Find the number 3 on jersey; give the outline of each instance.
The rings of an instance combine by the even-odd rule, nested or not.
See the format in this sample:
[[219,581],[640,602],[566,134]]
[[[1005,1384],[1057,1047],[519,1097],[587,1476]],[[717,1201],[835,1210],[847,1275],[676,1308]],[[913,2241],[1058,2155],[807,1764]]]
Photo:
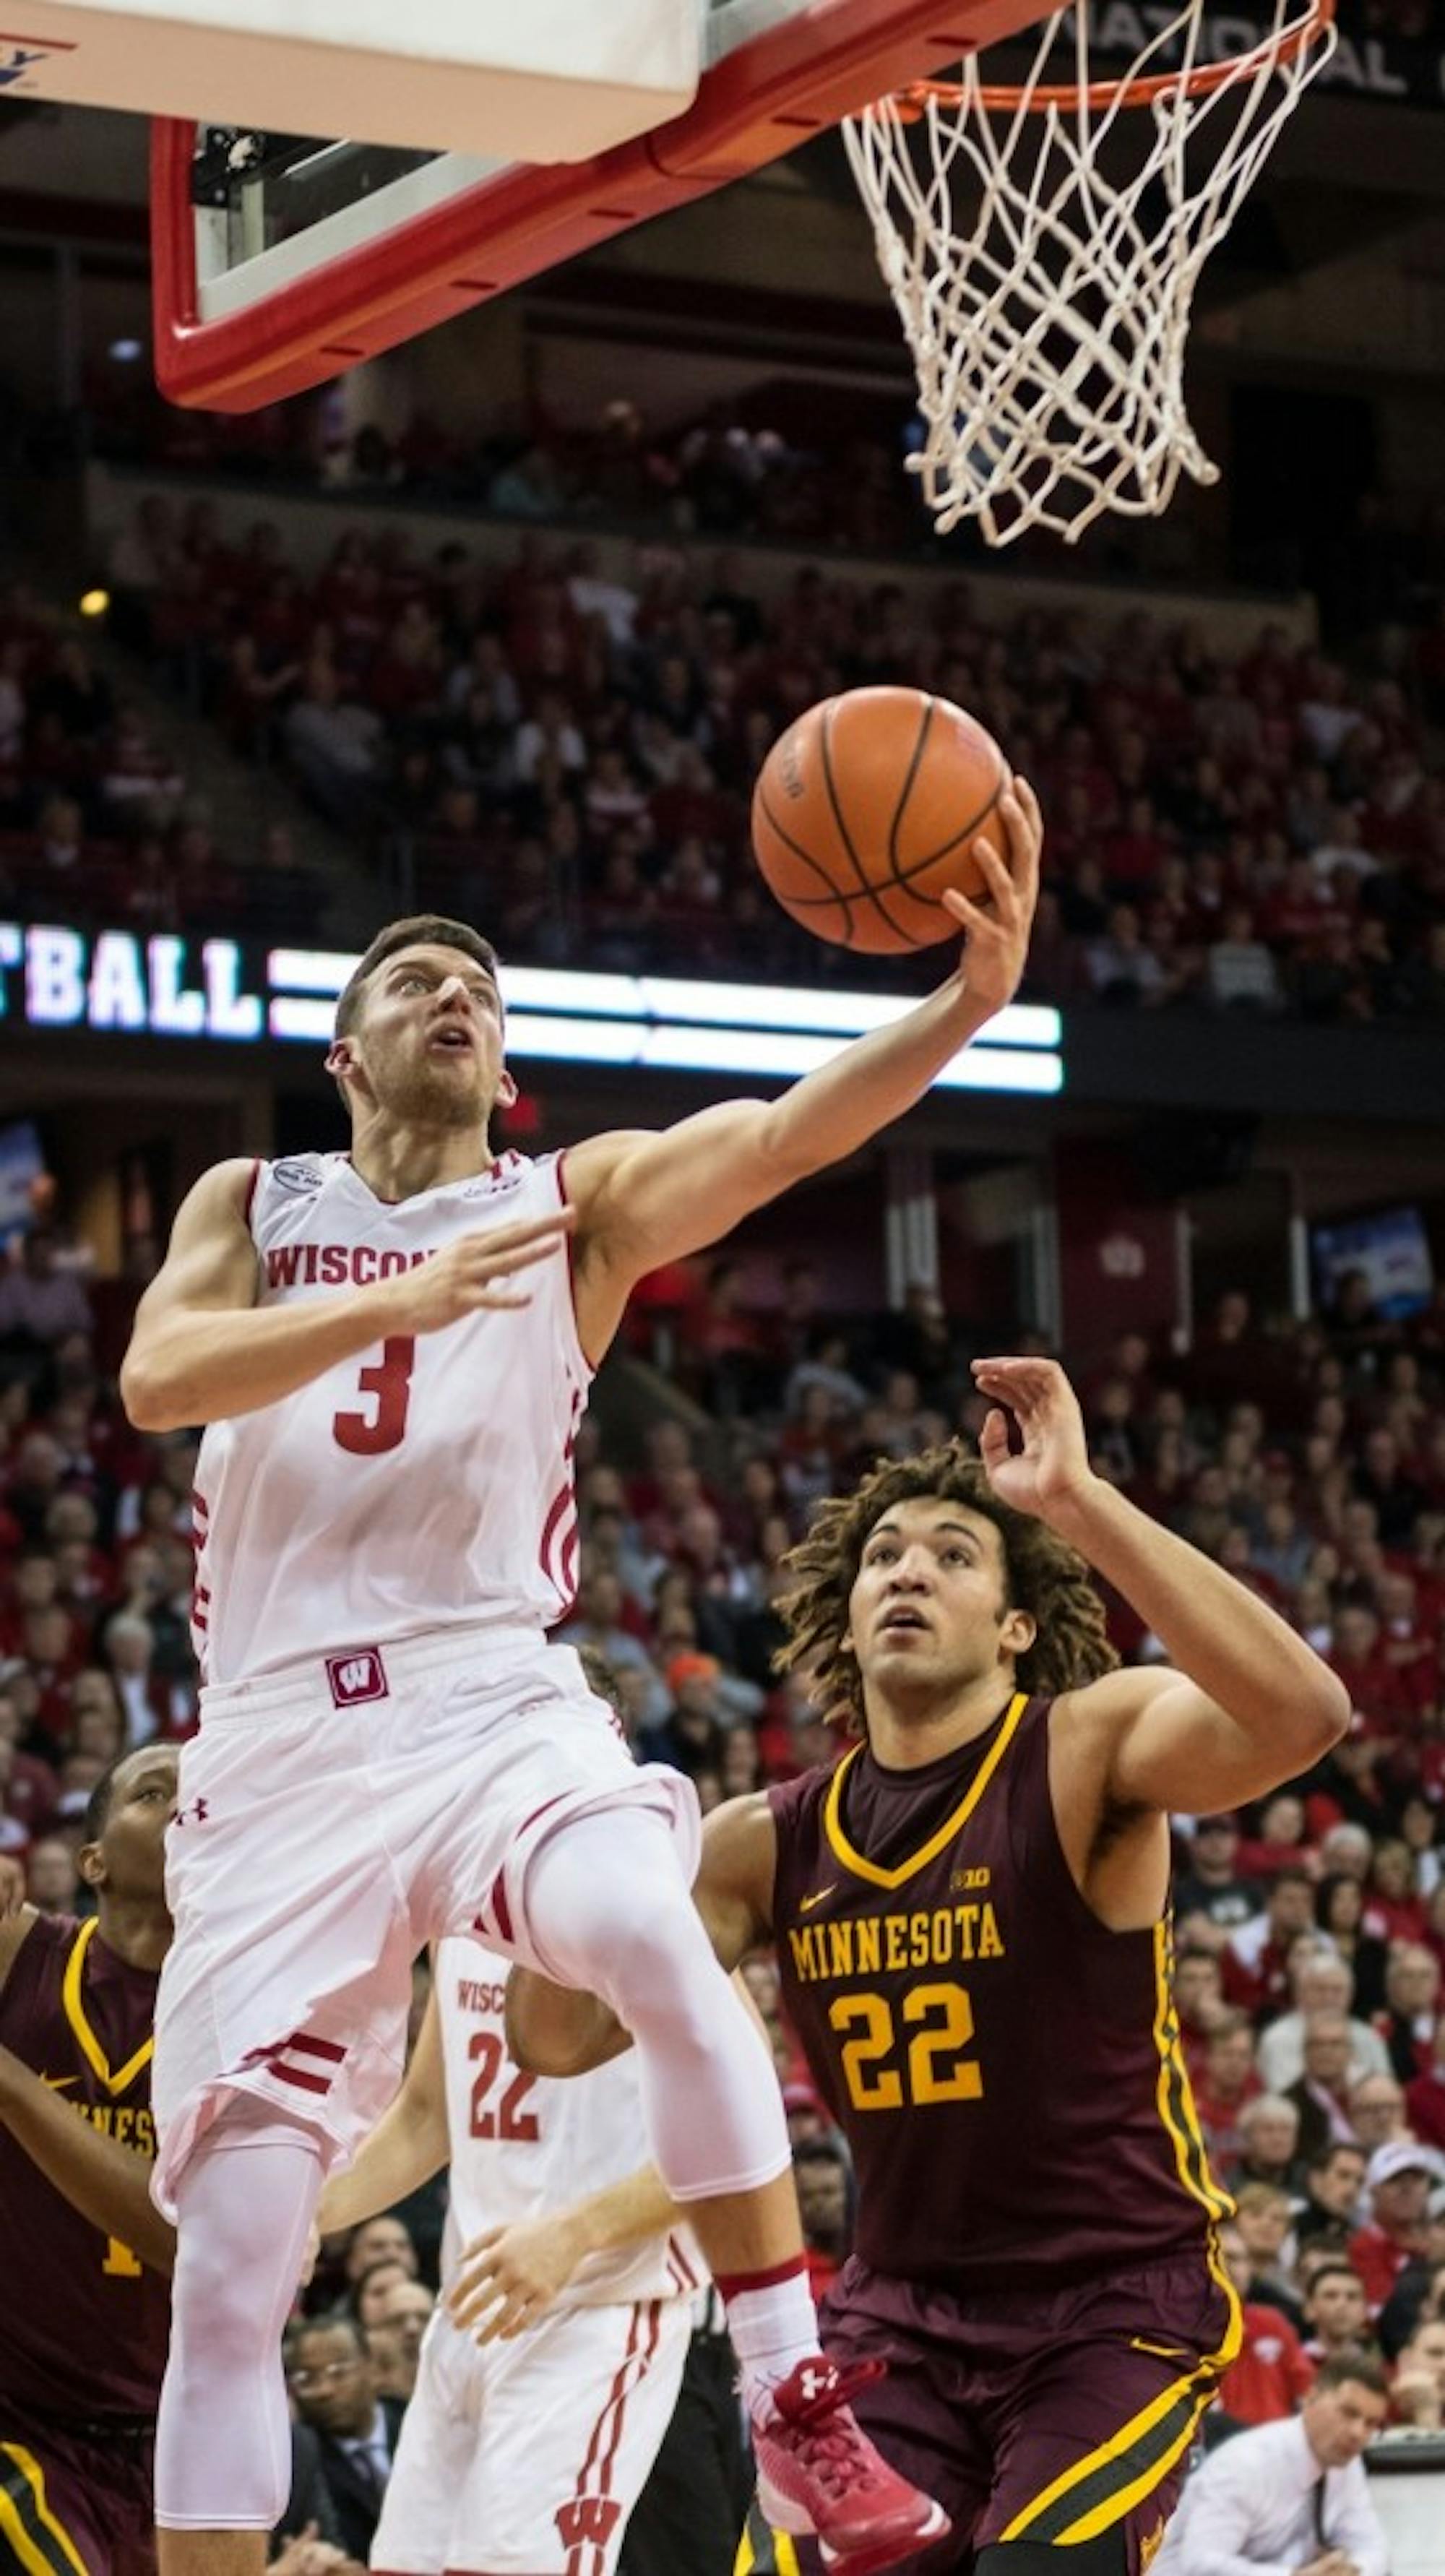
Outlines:
[[375,1455],[397,1448],[405,1434],[416,1345],[414,1336],[395,1336],[383,1342],[380,1362],[362,1367],[359,1373],[359,1392],[374,1399],[374,1413],[338,1412],[333,1419],[333,1435],[339,1447],[353,1455]]

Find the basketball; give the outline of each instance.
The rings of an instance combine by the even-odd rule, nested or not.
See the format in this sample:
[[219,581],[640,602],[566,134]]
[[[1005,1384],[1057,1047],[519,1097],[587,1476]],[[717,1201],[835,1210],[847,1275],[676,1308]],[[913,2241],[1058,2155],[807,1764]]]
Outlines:
[[1009,846],[998,806],[1011,774],[998,745],[982,726],[958,706],[913,687],[875,686],[848,692],[807,709],[773,745],[755,785],[751,833],[759,866],[773,894],[795,921],[821,939],[869,953],[898,953],[959,938],[960,925],[938,900],[947,889],[975,896],[984,883],[971,845],[982,834],[1006,860]]

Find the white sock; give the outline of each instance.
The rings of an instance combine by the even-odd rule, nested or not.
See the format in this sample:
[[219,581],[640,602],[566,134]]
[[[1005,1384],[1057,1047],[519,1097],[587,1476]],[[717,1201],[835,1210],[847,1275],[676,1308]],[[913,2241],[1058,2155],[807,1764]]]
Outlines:
[[743,2397],[750,2420],[763,2421],[771,2411],[771,2391],[801,2361],[818,2356],[820,2346],[818,2322],[806,2268],[801,2265],[781,2280],[765,2278],[759,2286],[749,2287],[733,2282],[718,2285],[724,2299],[729,2334],[739,2362]]

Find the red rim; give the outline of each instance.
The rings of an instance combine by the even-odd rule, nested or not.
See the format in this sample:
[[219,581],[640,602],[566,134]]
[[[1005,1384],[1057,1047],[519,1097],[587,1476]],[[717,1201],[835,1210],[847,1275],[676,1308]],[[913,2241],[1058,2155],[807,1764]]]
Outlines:
[[1189,73],[1161,72],[1135,80],[1103,81],[1087,85],[1058,84],[1029,88],[1019,85],[987,85],[970,92],[958,84],[927,81],[910,84],[891,100],[905,121],[916,121],[931,103],[960,107],[972,96],[990,113],[1035,112],[1076,109],[1082,104],[1092,112],[1103,112],[1117,103],[1137,107],[1182,89],[1188,96],[1202,97],[1258,70],[1292,62],[1327,32],[1335,19],[1336,0],[1314,0],[1309,15],[1280,38],[1264,40],[1248,53],[1197,67]]

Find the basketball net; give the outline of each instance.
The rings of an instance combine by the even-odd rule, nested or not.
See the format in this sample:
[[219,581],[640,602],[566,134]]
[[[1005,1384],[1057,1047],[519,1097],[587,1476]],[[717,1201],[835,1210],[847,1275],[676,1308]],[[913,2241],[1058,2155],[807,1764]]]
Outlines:
[[1202,60],[1203,0],[1192,0],[1146,44],[1127,73],[1104,80],[1090,61],[1090,11],[1087,2],[1044,22],[1024,81],[991,86],[970,58],[957,84],[928,83],[881,101],[844,125],[846,146],[874,231],[878,259],[914,356],[925,439],[910,460],[941,533],[975,519],[989,544],[1002,547],[1037,525],[1075,542],[1103,511],[1149,517],[1165,510],[1184,471],[1202,485],[1219,479],[1190,425],[1182,386],[1185,350],[1195,284],[1306,87],[1334,51],[1333,0],[1276,0],[1272,26],[1250,53],[1222,62]]

